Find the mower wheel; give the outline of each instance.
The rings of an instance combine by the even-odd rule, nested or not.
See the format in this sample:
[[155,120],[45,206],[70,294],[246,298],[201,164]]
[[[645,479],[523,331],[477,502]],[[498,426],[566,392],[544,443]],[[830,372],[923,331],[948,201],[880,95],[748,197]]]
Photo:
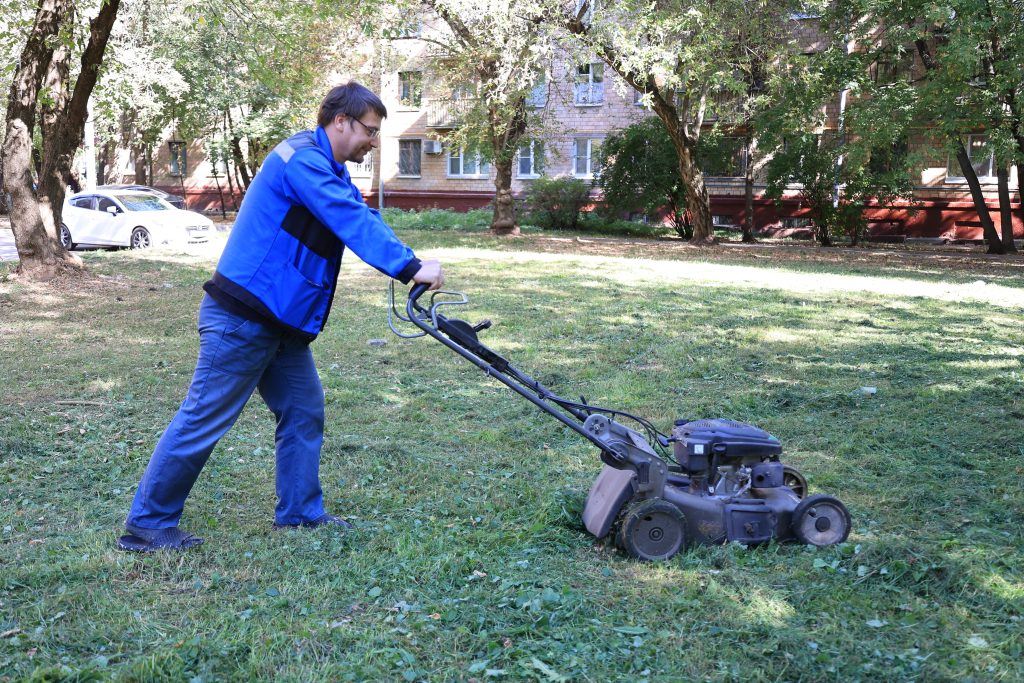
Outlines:
[[789,465],[783,465],[783,485],[789,488],[801,499],[807,498],[808,493],[808,483],[806,479],[798,469]]
[[686,523],[685,516],[679,508],[663,499],[655,498],[641,501],[629,507],[623,515],[618,535],[618,543],[626,553],[635,558],[646,561],[652,561],[669,559],[682,549],[686,542]]
[[802,543],[820,547],[833,545],[844,542],[850,533],[852,522],[849,512],[839,500],[831,496],[819,494],[803,499],[794,510],[792,516],[792,533]]

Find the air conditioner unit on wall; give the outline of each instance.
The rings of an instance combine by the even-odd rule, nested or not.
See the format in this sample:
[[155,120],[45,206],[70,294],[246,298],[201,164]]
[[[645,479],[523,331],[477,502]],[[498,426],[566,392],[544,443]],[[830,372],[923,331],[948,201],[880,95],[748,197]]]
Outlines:
[[440,154],[443,150],[443,146],[441,141],[429,139],[423,142],[424,153],[432,155]]

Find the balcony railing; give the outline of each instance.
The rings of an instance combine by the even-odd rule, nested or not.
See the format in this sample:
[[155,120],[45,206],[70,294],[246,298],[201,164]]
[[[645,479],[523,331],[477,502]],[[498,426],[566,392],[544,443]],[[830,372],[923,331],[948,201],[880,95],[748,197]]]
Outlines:
[[461,125],[466,113],[474,106],[476,98],[461,98],[459,99],[432,99],[425,102],[424,106],[426,113],[426,124],[428,128],[455,128]]
[[719,120],[728,123],[735,123],[741,120],[741,98],[733,93],[725,91],[718,91],[710,94],[706,101],[705,115],[704,120],[709,122]]

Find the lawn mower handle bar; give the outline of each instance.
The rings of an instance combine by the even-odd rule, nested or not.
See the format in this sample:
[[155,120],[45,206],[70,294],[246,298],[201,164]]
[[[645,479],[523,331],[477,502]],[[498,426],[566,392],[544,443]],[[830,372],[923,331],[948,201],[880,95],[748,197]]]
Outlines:
[[[446,305],[459,305],[467,302],[465,295],[453,292],[436,292],[463,296],[463,301],[431,303],[429,310],[419,304],[418,300],[429,288],[427,284],[418,283],[411,288],[406,304],[406,313],[408,320],[432,337],[517,393],[594,444],[604,452],[608,451],[607,445],[582,427],[588,415],[584,410],[552,403],[545,399],[563,400],[534,379],[520,372],[505,359],[475,339],[475,333],[490,326],[490,320],[471,328],[462,321],[453,321],[438,313],[437,308]],[[451,336],[460,337],[460,324],[469,327],[473,332],[471,339],[462,338],[476,348],[469,348],[453,340]],[[617,460],[621,455],[609,453],[610,457]]]

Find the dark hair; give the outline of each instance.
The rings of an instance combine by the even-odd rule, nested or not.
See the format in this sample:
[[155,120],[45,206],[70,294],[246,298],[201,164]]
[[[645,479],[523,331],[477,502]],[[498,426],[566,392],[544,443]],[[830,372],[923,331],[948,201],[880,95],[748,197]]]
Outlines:
[[368,110],[373,109],[382,119],[387,117],[387,111],[385,106],[378,96],[364,86],[351,79],[348,83],[334,87],[326,96],[320,106],[318,117],[318,125],[322,127],[326,126],[339,114],[343,114],[351,118],[360,119]]

